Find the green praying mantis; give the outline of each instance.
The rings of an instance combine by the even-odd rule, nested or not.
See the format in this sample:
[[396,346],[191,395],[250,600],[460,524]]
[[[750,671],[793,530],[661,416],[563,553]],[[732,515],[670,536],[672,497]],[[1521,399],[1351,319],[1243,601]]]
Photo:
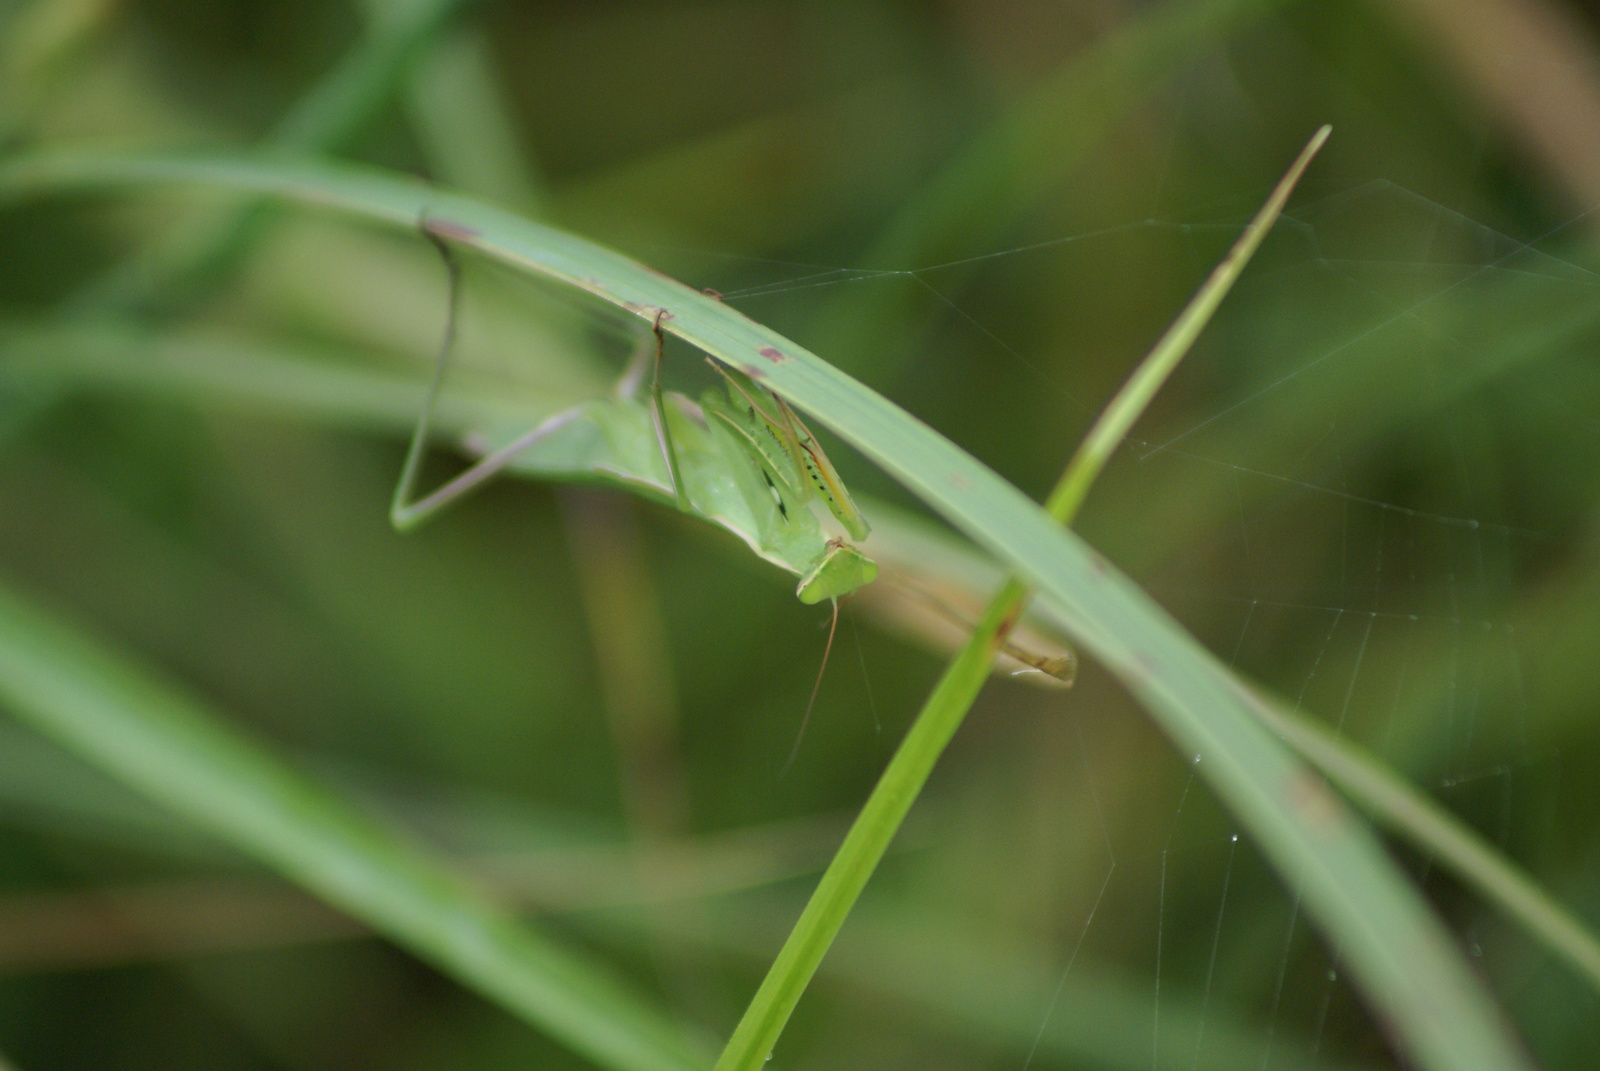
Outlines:
[[679,508],[736,532],[762,556],[799,576],[795,594],[805,604],[834,603],[877,578],[877,564],[847,539],[825,534],[808,505],[819,499],[852,539],[865,539],[870,528],[822,447],[793,409],[746,374],[712,363],[722,375],[726,393],[708,387],[698,405],[681,395],[663,393],[659,382],[667,310],[658,310],[653,321],[654,356],[648,402],[639,393],[650,350],[640,347],[609,398],[580,403],[492,450],[440,488],[412,501],[432,418],[454,349],[461,271],[446,238],[424,219],[420,229],[444,257],[449,277],[449,313],[435,368],[391,504],[391,522],[402,531],[413,527],[536,450],[560,454],[560,440],[601,439],[593,467],[668,496]]
[[[702,407],[709,424],[725,432],[735,447],[734,453],[753,459],[785,524],[794,508],[804,508],[812,497],[820,500],[853,539],[866,539],[870,528],[828,458],[809,430],[782,398],[762,388],[742,372],[708,361],[726,381],[726,401],[711,387],[702,396]],[[826,599],[835,602],[876,579],[878,565],[848,541],[834,537],[826,541],[821,556],[801,574],[795,593],[803,603],[814,604]]]
[[[391,522],[400,530],[412,528],[507,468],[561,479],[584,473],[616,482],[733,532],[760,556],[797,577],[795,595],[805,604],[831,603],[833,614],[822,664],[831,650],[841,601],[878,578],[879,565],[851,541],[866,539],[870,526],[815,436],[787,403],[744,372],[709,360],[722,384],[705,389],[698,402],[660,387],[667,309],[656,310],[650,329],[609,396],[588,400],[557,413],[530,429],[489,435],[471,444],[480,460],[420,499],[414,495],[434,413],[454,350],[462,271],[449,243],[450,227],[422,218],[418,228],[439,252],[447,268],[449,310],[433,373],[391,503]],[[1070,685],[1075,664],[1071,658],[1043,657],[1008,642],[1005,653],[1038,673]],[[826,532],[810,505],[820,501],[848,538]],[[925,603],[960,624],[960,615],[936,598]]]

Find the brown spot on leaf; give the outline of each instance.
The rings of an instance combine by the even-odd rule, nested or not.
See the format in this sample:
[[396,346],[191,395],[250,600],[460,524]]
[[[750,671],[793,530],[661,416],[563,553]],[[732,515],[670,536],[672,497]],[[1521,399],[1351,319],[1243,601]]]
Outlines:
[[444,219],[430,216],[422,220],[421,226],[426,233],[448,240],[470,241],[479,237],[481,232],[469,226]]
[[1299,767],[1285,784],[1285,798],[1291,809],[1298,814],[1315,833],[1326,836],[1335,833],[1347,820],[1347,810],[1343,802],[1336,796],[1323,779],[1305,767]]
[[1131,668],[1133,673],[1141,684],[1149,682],[1159,675],[1161,671],[1161,665],[1146,649],[1138,648],[1133,653],[1133,663]]
[[774,364],[778,364],[788,359],[788,357],[778,349],[771,347],[764,347],[758,351],[760,355],[766,358]]
[[655,327],[659,328],[662,323],[673,318],[672,314],[665,308],[651,304],[624,300],[620,303],[622,307],[633,313],[651,321]]
[[717,290],[710,288],[703,288],[702,293],[720,302],[724,300],[723,295]]

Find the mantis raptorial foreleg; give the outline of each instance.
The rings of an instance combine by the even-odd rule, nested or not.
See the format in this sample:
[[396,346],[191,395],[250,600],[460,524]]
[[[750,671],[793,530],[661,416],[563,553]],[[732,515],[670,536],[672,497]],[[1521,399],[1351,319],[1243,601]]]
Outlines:
[[[412,528],[502,471],[520,455],[582,415],[583,406],[575,406],[555,414],[520,437],[489,454],[420,499],[411,501],[427,445],[431,421],[453,353],[462,276],[459,262],[446,239],[430,228],[425,217],[419,225],[424,236],[435,246],[445,264],[448,277],[448,311],[435,368],[426,393],[423,409],[414,430],[391,504],[390,521],[399,530]],[[678,470],[676,453],[664,422],[664,407],[659,381],[659,368],[664,340],[661,328],[664,309],[654,322],[653,414],[661,447],[680,506],[688,504]],[[650,367],[651,347],[646,343],[640,345],[617,383],[617,397],[630,400],[637,391],[646,369]]]
[[655,342],[651,394],[653,421],[660,448],[666,460],[669,477],[679,509],[688,511],[691,506],[681,473],[677,451],[666,421],[666,407],[661,385],[660,369],[664,348],[663,322],[669,315],[665,307],[657,311],[651,326]]

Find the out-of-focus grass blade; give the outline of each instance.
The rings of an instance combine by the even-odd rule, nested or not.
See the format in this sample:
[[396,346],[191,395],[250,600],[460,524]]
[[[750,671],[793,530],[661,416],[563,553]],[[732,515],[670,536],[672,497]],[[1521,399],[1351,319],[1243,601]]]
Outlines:
[[951,442],[793,342],[715,300],[605,248],[488,206],[366,171],[235,158],[41,156],[14,160],[0,169],[0,201],[59,191],[177,182],[223,185],[303,200],[410,229],[426,211],[430,229],[514,266],[562,280],[651,321],[666,309],[665,328],[718,359],[755,376],[852,444],[1003,563],[1073,623],[1074,637],[1129,688],[1245,826],[1335,949],[1397,1043],[1418,1065],[1439,1070],[1529,1067],[1507,1023],[1437,918],[1363,823],[1253,715],[1235,677],[1136,585],[1017,490]]
[[973,248],[988,248],[1006,225],[1010,214],[1028,209],[1076,168],[1113,123],[1168,78],[1183,70],[1187,62],[1290,0],[1187,0],[1145,10],[1067,59],[968,144],[908,199],[866,256],[865,268],[941,262]]
[[[1071,56],[1000,115],[906,198],[888,225],[860,257],[859,267],[892,270],[959,260],[975,249],[991,249],[1015,217],[1030,210],[1081,166],[1112,125],[1205,52],[1290,0],[1182,0],[1145,9]],[[913,304],[929,301],[932,295],[920,288],[907,288],[897,303],[846,288],[819,314],[821,336],[848,354],[873,353],[878,361],[897,362],[913,349],[907,339]],[[955,285],[955,278],[945,272],[942,285]]]
[[516,117],[498,81],[489,40],[479,26],[461,27],[439,41],[426,58],[417,63],[405,88],[411,126],[428,156],[429,168],[443,184],[484,199],[537,216],[542,215],[544,192],[529,148],[518,127]]
[[[94,389],[171,398],[205,398],[214,402],[321,422],[336,428],[402,434],[411,428],[426,394],[418,377],[335,359],[337,354],[294,351],[215,333],[153,335],[125,322],[100,321],[56,329],[14,328],[0,333],[0,386],[19,393],[44,392],[86,385]],[[477,383],[470,374],[460,376],[441,400],[436,426],[445,440],[454,441],[512,426],[535,425],[557,412],[586,399],[564,390],[537,390],[520,385],[509,389],[503,382]]]
[[623,1071],[686,1071],[703,1063],[678,1029],[599,965],[504,914],[449,870],[288,768],[191,697],[19,596],[0,588],[0,706],[182,816],[252,855],[602,1066]]
[[286,153],[329,148],[348,138],[382,106],[410,62],[429,44],[463,0],[364,0],[356,6],[366,15],[366,28],[357,44],[281,119],[268,137],[269,146]]
[[[264,150],[288,155],[328,151],[350,137],[383,103],[410,62],[463,0],[406,0],[400,4],[371,1],[359,5],[367,15],[368,27],[351,49],[286,112],[264,139]],[[69,299],[72,310],[134,309],[160,296],[165,299],[213,284],[257,236],[262,218],[260,204],[230,205],[187,222],[126,259]]]
[[111,21],[116,6],[112,0],[39,0],[29,4],[8,4],[0,14],[0,144],[10,144],[25,138],[41,104],[60,86],[80,70],[74,61]]

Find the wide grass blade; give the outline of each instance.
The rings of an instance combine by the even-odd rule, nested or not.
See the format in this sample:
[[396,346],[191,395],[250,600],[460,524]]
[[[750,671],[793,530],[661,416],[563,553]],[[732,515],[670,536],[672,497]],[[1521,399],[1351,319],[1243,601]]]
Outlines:
[[19,718],[197,825],[252,855],[595,1062],[618,1071],[684,1071],[704,1064],[675,1026],[597,963],[565,948],[500,910],[453,872],[290,769],[191,697],[52,614],[0,587],[0,704]]
[[1564,961],[1600,995],[1600,942],[1577,917],[1550,897],[1537,883],[1470,827],[1366,753],[1316,721],[1293,713],[1287,704],[1264,701],[1258,711],[1264,722],[1351,798],[1355,804],[1385,828],[1411,842],[1441,868],[1448,870],[1540,943],[1549,954]]
[[665,329],[761,381],[854,445],[1011,570],[1072,623],[1075,638],[1130,689],[1239,819],[1321,929],[1402,1049],[1421,1066],[1440,1069],[1528,1067],[1504,1019],[1442,925],[1365,825],[1251,713],[1248,696],[1233,675],[1134,584],[1022,494],[960,448],[791,341],[717,301],[607,249],[481,204],[366,171],[235,158],[42,157],[15,160],[0,170],[0,200],[68,189],[106,189],[167,181],[223,185],[339,208],[410,230],[426,211],[430,228],[509,264],[564,281],[651,321],[665,308]]

